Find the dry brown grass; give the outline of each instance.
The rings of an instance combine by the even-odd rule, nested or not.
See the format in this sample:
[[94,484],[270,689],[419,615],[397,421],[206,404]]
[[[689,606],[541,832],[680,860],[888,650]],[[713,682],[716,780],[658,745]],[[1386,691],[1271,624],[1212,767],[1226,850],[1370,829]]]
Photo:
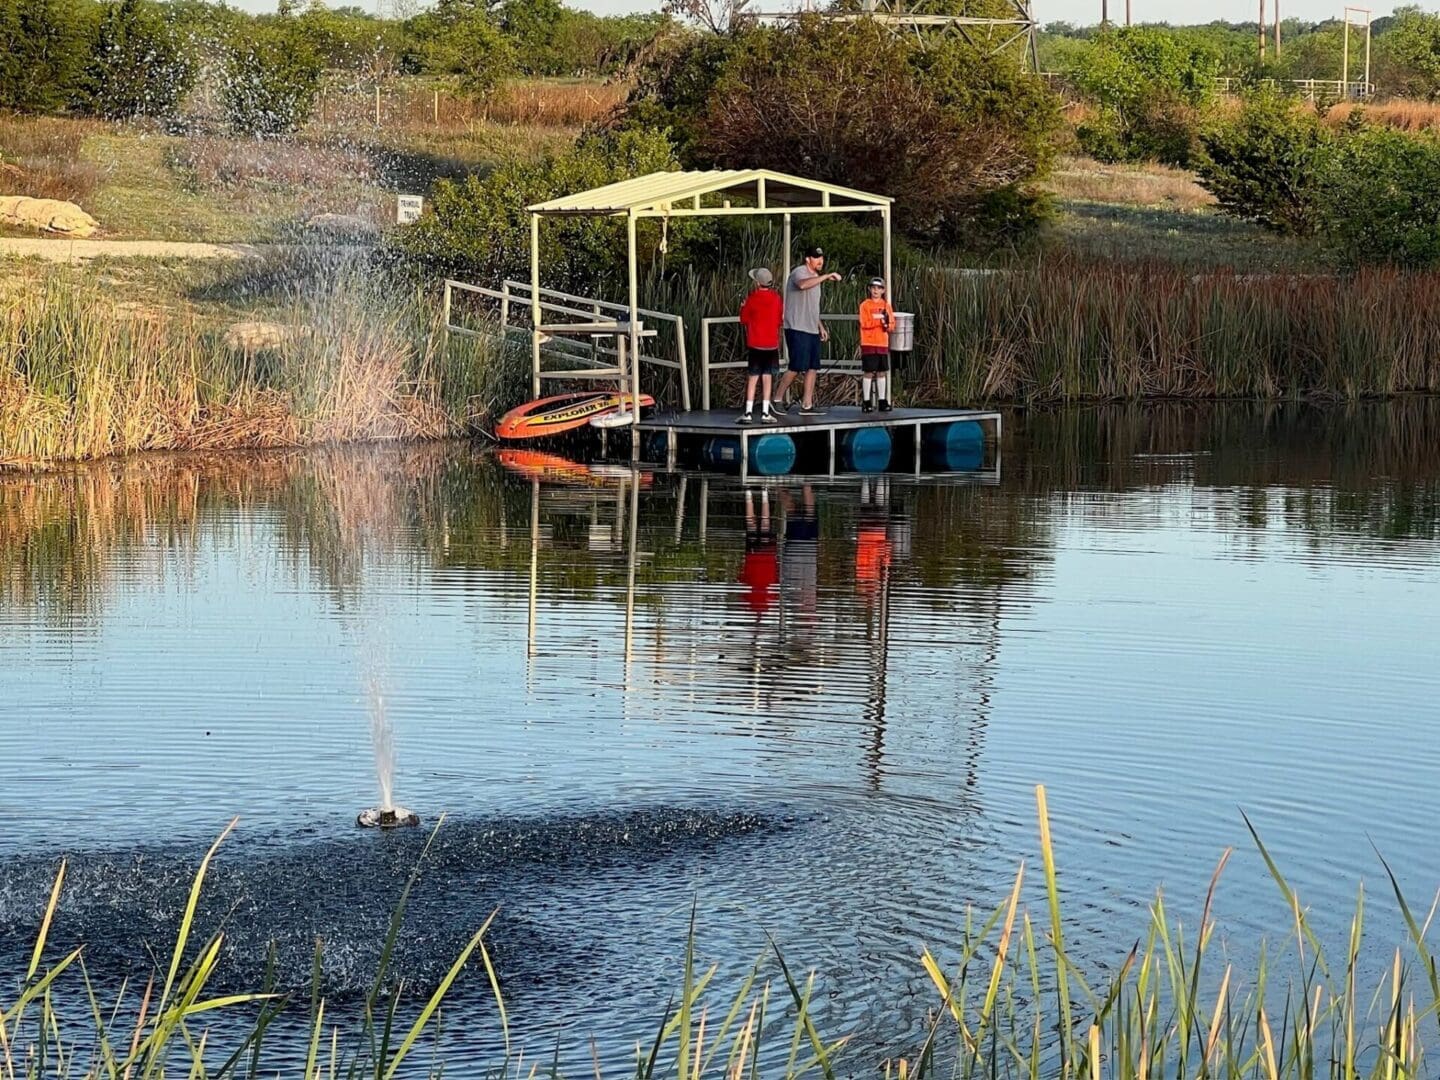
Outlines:
[[[479,125],[492,124],[572,131],[606,119],[624,100],[629,88],[624,83],[581,80],[520,80],[509,83],[489,100],[471,98],[450,87],[399,80],[381,89],[379,131],[439,131],[470,130]],[[376,130],[374,87],[356,86],[328,86],[310,126],[314,130]]]
[[1440,130],[1440,103],[1409,99],[1393,99],[1376,103],[1357,104],[1349,102],[1339,103],[1330,108],[1326,114],[1327,121],[1338,128],[1358,109],[1369,122],[1407,131]]
[[171,166],[186,171],[198,186],[224,189],[248,186],[296,189],[317,189],[343,182],[374,183],[377,171],[372,156],[365,148],[349,144],[324,145],[302,140],[258,140],[203,136],[189,139],[173,147],[168,156]]
[[94,191],[102,178],[102,172],[95,163],[83,159],[81,151],[86,137],[108,129],[103,123],[50,117],[28,117],[0,114],[0,161],[11,167],[0,171],[0,194],[15,194],[83,203]]
[[1046,188],[1059,199],[1122,205],[1188,210],[1204,209],[1214,206],[1214,197],[1197,184],[1192,174],[1187,171],[1156,164],[1103,164],[1087,158],[1063,157],[1047,181]]
[[510,84],[500,91],[489,105],[487,118],[498,123],[552,127],[582,127],[606,120],[624,101],[629,87],[619,83],[573,82],[519,82]]

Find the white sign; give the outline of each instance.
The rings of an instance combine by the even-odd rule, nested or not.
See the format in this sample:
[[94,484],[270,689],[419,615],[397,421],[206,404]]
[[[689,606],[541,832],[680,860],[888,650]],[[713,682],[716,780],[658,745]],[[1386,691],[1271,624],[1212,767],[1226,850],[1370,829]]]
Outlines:
[[409,224],[415,222],[421,215],[423,207],[423,197],[419,195],[399,194],[397,198],[397,214],[396,219],[398,224]]

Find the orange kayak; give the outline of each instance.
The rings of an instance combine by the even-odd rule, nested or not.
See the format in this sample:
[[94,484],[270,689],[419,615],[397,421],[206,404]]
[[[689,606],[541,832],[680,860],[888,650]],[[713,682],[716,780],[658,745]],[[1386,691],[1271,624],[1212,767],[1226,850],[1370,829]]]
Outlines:
[[[522,440],[558,434],[584,426],[594,418],[629,409],[634,395],[609,392],[577,392],[538,399],[524,404],[504,414],[496,428],[496,436],[503,440]],[[654,399],[649,395],[641,393],[639,403],[642,408],[654,406]]]

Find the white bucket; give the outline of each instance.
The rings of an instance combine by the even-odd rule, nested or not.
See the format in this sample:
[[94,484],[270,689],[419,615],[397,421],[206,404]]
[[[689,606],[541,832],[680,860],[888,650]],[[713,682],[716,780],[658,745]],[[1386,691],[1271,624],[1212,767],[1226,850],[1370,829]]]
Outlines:
[[895,323],[890,333],[889,340],[889,348],[891,352],[911,352],[914,347],[914,313],[906,312],[895,312]]

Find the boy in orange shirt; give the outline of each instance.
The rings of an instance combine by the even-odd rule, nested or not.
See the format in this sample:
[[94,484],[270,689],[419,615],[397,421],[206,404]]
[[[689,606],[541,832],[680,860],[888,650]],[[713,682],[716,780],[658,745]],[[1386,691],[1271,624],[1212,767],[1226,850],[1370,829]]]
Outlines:
[[885,294],[885,281],[878,277],[871,280],[868,287],[869,297],[861,303],[859,311],[860,344],[862,375],[862,412],[872,412],[871,393],[872,381],[877,392],[879,412],[887,412],[893,409],[888,399],[888,375],[890,366],[889,337],[895,322],[894,311]]

